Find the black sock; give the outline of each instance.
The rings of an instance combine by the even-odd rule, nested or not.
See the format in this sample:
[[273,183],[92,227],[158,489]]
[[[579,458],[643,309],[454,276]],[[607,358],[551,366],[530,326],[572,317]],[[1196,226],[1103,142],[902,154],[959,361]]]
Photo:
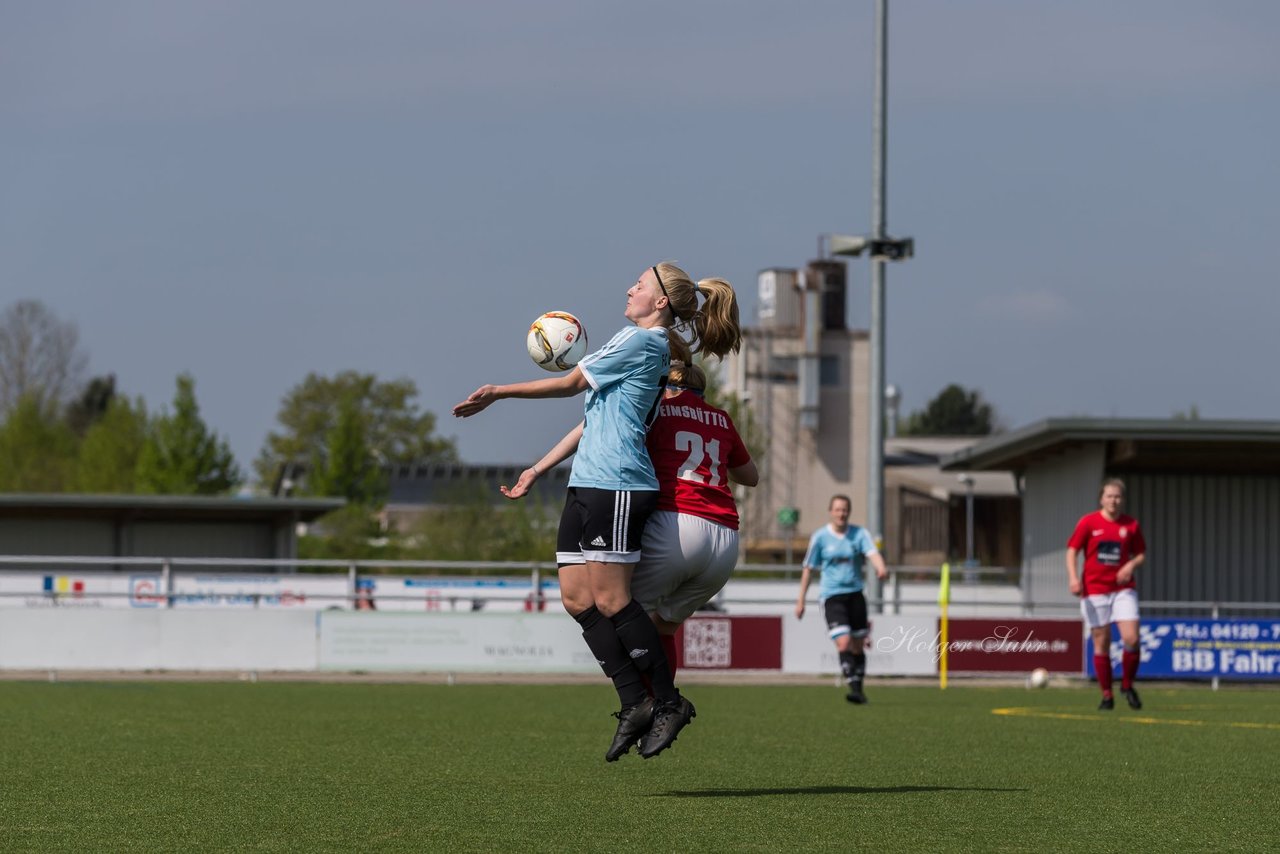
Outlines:
[[866,657],[865,653],[852,654],[853,664],[853,681],[860,690],[864,679],[866,670]]
[[838,652],[842,676],[851,687],[854,683],[854,654],[848,651]]
[[659,702],[668,703],[678,701],[679,694],[674,685],[674,678],[662,646],[660,634],[647,614],[637,601],[632,599],[625,607],[610,619],[628,656],[639,672],[649,676],[655,698]]
[[630,658],[610,620],[604,618],[594,605],[574,617],[583,628],[583,637],[603,671],[613,682],[622,706],[626,708],[642,703],[647,695],[640,673]]

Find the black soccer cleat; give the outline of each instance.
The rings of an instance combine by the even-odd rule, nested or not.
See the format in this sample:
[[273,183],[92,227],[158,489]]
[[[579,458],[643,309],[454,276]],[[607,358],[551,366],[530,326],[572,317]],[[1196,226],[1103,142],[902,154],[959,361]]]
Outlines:
[[1132,688],[1126,689],[1121,692],[1125,698],[1130,708],[1134,710],[1140,710],[1142,707],[1142,703],[1135,689]]
[[862,690],[861,686],[851,687],[846,697],[847,702],[860,705],[868,703],[868,699]]
[[612,714],[619,719],[618,727],[612,742],[605,756],[606,762],[614,762],[629,751],[649,730],[654,718],[654,702],[652,698],[647,698],[636,706],[623,709]]
[[1098,707],[1099,710],[1114,710],[1114,698],[1111,696],[1104,696],[1102,699]]
[[655,756],[671,745],[676,739],[678,734],[697,715],[694,706],[687,698],[681,696],[673,703],[665,703],[657,706],[654,713],[652,725],[640,740],[640,755],[646,759]]

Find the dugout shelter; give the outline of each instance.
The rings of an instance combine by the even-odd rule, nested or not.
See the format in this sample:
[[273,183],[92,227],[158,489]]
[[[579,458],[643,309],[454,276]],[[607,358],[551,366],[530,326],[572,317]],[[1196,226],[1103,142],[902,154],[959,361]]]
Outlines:
[[327,498],[259,498],[146,495],[0,494],[0,554],[6,555],[295,559],[297,526],[344,506],[345,500]]
[[1223,615],[1240,611],[1230,603],[1280,603],[1280,573],[1275,564],[1280,548],[1280,421],[1052,418],[988,438],[941,461],[944,471],[1013,471],[1022,495],[1022,591],[1025,603],[1046,614],[1078,613],[1078,602],[1066,589],[1065,544],[1079,518],[1098,507],[1098,490],[1104,478],[1121,477],[1128,487],[1125,511],[1140,520],[1148,547],[1148,558],[1137,579],[1145,611],[1187,613],[1187,608],[1155,606],[1157,602],[1219,604]]

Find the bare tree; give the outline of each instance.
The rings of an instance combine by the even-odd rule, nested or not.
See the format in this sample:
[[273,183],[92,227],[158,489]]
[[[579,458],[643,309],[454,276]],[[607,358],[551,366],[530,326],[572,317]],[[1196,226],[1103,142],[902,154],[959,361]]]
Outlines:
[[79,350],[78,331],[74,323],[62,321],[39,300],[21,300],[9,306],[0,316],[0,416],[6,416],[24,396],[32,396],[40,406],[64,406],[80,389],[87,369],[87,357]]

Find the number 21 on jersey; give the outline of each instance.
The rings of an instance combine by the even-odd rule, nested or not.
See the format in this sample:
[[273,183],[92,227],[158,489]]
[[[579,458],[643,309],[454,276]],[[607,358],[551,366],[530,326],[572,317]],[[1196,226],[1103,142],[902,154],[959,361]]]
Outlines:
[[[689,455],[677,472],[679,478],[718,487],[723,481],[720,456],[720,443],[718,439],[707,442],[697,433],[686,431],[678,431],[675,435],[676,450],[681,451],[688,451]],[[697,471],[709,457],[708,469],[710,473],[709,482]]]

